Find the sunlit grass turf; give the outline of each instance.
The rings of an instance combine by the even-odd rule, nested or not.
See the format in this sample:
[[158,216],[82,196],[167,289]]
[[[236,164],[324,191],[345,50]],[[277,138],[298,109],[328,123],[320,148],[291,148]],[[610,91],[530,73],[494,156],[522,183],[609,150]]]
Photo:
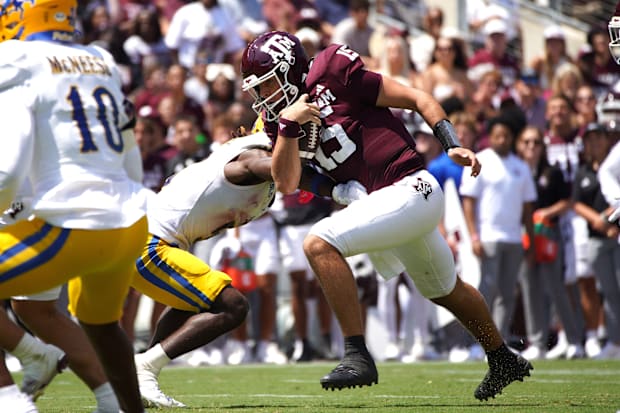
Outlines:
[[[319,363],[278,366],[257,365],[192,368],[171,366],[162,372],[160,383],[164,392],[189,405],[189,409],[171,409],[149,410],[160,412],[258,412],[281,413],[306,412],[370,412],[374,413],[393,412],[489,412],[532,413],[555,412],[561,413],[580,412],[614,413],[620,409],[620,361],[599,361],[578,360],[574,361],[537,361],[532,376],[522,383],[514,383],[505,389],[503,394],[487,402],[479,402],[473,396],[473,391],[486,372],[486,363],[451,364],[446,362],[428,362],[415,364],[379,363],[379,382],[376,386],[335,391],[322,391],[318,379],[334,367],[336,363]],[[56,378],[37,402],[40,413],[74,412],[92,412],[95,407],[93,396],[72,372],[66,372]]]

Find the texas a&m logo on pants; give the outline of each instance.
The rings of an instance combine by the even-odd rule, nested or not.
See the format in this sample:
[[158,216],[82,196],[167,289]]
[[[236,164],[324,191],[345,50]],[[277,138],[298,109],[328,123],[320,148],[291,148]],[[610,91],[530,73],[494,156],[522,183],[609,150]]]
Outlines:
[[425,200],[427,200],[429,195],[432,193],[432,187],[430,183],[426,181],[419,177],[418,176],[417,181],[417,182],[414,186],[414,188],[424,196]]

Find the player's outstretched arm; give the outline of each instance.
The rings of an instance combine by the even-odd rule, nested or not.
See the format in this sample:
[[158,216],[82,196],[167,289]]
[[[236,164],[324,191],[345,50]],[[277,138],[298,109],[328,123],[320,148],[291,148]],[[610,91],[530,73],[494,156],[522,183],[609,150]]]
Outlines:
[[382,82],[377,99],[377,106],[386,107],[396,107],[405,109],[416,110],[433,129],[435,135],[440,141],[442,145],[452,160],[461,165],[472,167],[471,176],[478,176],[481,166],[475,155],[471,150],[460,147],[460,145],[454,129],[447,119],[447,115],[437,100],[436,100],[429,94],[419,89],[408,87],[388,77],[383,77]]
[[271,173],[272,161],[271,153],[261,149],[251,149],[243,152],[234,160],[225,165],[224,171],[226,179],[230,182],[237,185],[253,185],[268,181],[274,181]]
[[376,105],[382,107],[389,107],[407,109],[417,111],[428,124],[432,127],[442,120],[447,118],[447,115],[437,100],[436,100],[429,94],[421,90],[401,84],[397,81],[383,75],[381,85],[377,99]]

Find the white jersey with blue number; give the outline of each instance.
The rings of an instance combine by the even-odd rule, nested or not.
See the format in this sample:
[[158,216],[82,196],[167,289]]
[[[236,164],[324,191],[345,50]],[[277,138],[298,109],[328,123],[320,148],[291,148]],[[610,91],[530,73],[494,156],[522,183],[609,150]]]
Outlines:
[[217,149],[206,159],[187,167],[172,177],[159,193],[149,201],[148,212],[149,232],[172,244],[176,244],[180,248],[187,250],[197,241],[207,239],[224,229],[240,226],[264,214],[273,200],[276,186],[271,181],[247,186],[233,184],[225,178],[224,166],[244,151],[252,148],[271,149],[271,142],[265,133],[258,133],[246,137],[236,138],[226,143]]
[[13,201],[22,182],[28,176],[32,185],[32,211],[34,215],[53,225],[66,228],[95,229],[123,228],[133,224],[145,214],[147,192],[140,182],[142,173],[140,155],[132,133],[121,133],[121,129],[130,121],[123,104],[124,100],[118,68],[109,53],[98,47],[65,44],[43,41],[11,41],[0,43],[0,124],[2,128],[3,144],[0,153],[0,208],[6,208]]

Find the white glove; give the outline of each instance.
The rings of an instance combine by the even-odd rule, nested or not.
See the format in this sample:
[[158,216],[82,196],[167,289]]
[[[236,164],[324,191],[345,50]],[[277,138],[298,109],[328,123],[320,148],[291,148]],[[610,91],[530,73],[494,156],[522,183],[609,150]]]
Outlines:
[[613,224],[614,223],[620,225],[620,222],[617,221],[620,219],[620,206],[618,206],[609,216],[607,221]]
[[359,182],[355,180],[351,180],[347,182],[339,184],[334,187],[332,191],[332,199],[336,202],[343,205],[348,205],[354,201],[362,198],[368,195],[365,187]]

